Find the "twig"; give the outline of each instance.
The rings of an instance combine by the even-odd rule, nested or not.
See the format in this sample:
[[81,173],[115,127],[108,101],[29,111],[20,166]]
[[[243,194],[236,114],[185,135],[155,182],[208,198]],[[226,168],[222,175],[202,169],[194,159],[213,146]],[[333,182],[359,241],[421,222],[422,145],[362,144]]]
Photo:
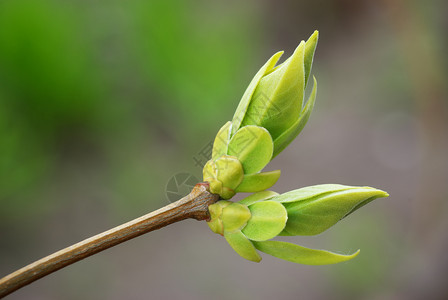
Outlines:
[[209,217],[208,206],[217,201],[219,196],[209,192],[208,187],[208,183],[200,183],[195,186],[190,194],[179,200],[160,209],[126,223],[92,237],[54,253],[22,268],[8,275],[0,280],[0,299],[11,293],[38,279],[78,261],[126,241],[146,233],[166,226],[173,223],[190,218],[198,220],[207,220]]

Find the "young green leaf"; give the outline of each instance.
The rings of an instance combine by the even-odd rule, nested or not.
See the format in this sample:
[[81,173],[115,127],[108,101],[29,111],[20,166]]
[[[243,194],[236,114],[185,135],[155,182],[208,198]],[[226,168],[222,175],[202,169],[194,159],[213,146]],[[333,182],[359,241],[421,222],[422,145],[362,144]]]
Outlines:
[[314,77],[314,85],[311,93],[307,102],[300,115],[300,116],[296,122],[279,136],[274,140],[274,149],[273,158],[285,149],[297,136],[303,129],[307,122],[309,118],[314,107],[316,96],[317,86],[317,82]]
[[280,195],[274,198],[273,200],[281,203],[285,203],[302,201],[310,199],[314,197],[324,195],[324,194],[358,188],[354,186],[349,186],[337,184],[320,184],[322,185],[317,185],[305,187],[287,192]]
[[251,241],[249,241],[241,231],[237,231],[233,232],[224,232],[224,236],[231,247],[242,257],[248,260],[256,262],[260,262],[261,258]]
[[281,173],[279,170],[274,171],[244,175],[243,181],[240,184],[235,190],[238,194],[238,192],[245,192],[249,193],[253,192],[262,191],[267,189],[271,187],[276,183],[279,178]]
[[243,204],[248,206],[254,203],[272,198],[273,197],[279,195],[279,194],[273,191],[270,191],[266,190],[264,191],[258,192],[251,195],[239,201],[238,203]]
[[288,221],[281,235],[316,235],[326,230],[334,225],[361,203],[381,197],[388,197],[387,193],[383,191],[368,187],[358,187],[340,191],[324,193],[306,200],[294,202],[283,203],[288,213]]
[[252,98],[252,96],[262,77],[273,68],[284,52],[280,51],[273,55],[262,67],[256,74],[250,83],[248,87],[244,93],[240,101],[232,120],[233,126],[231,131],[233,136],[240,127],[245,115]]
[[230,140],[230,136],[232,127],[232,123],[229,121],[220,129],[215,138],[213,146],[212,155],[212,159],[216,159],[221,156],[227,154],[228,144]]
[[283,205],[277,202],[268,200],[252,204],[248,207],[251,213],[251,217],[242,231],[250,240],[257,241],[263,241],[271,239],[277,236],[284,228],[288,217],[287,212]]
[[252,125],[241,127],[231,139],[229,143],[228,152],[229,155],[234,156],[241,162],[244,170],[244,174],[250,174],[259,172],[271,160],[273,151],[273,142],[271,136],[268,131],[264,128]]
[[351,259],[355,257],[359,254],[359,250],[350,255],[344,255],[322,250],[316,250],[285,242],[277,241],[264,241],[258,242],[254,241],[253,244],[256,249],[281,259],[296,263],[311,265],[322,265],[340,263]]

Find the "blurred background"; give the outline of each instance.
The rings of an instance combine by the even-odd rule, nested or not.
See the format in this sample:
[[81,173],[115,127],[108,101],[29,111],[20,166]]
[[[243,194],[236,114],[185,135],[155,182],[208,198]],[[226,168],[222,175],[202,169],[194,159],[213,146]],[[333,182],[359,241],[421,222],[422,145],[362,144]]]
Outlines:
[[447,91],[448,1],[437,0],[423,1],[387,0],[242,1],[118,0],[100,1],[0,0],[0,277],[53,252],[168,204],[167,182],[181,171],[201,179],[201,166],[206,160],[202,153],[224,122],[230,120],[243,92],[255,73],[274,52],[285,49],[287,56],[317,28],[321,33],[312,72],[319,82],[315,111],[300,137],[269,165],[270,170],[282,168],[282,177],[275,187],[278,193],[313,184],[330,183],[373,186],[388,191],[391,197],[371,203],[320,236],[290,239],[301,245],[348,253],[360,248],[362,252],[355,260],[336,265],[314,267],[293,264],[265,255],[261,264],[250,263],[237,256],[221,236],[213,234],[204,223],[191,220],[159,230],[106,251],[50,275],[11,295],[8,299],[396,299],[443,299],[447,298],[448,196],[448,95]]

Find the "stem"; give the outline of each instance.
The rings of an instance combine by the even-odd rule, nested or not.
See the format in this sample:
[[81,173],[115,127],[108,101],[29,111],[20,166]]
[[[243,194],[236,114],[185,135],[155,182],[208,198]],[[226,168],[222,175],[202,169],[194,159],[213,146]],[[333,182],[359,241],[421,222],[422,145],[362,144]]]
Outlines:
[[38,279],[78,261],[126,241],[144,234],[151,231],[161,228],[173,223],[190,218],[198,220],[205,220],[209,219],[208,205],[215,203],[220,196],[209,193],[208,187],[208,183],[199,183],[193,189],[190,194],[181,199],[162,208],[126,223],[75,244],[52,254],[26,266],[0,279],[0,299]]

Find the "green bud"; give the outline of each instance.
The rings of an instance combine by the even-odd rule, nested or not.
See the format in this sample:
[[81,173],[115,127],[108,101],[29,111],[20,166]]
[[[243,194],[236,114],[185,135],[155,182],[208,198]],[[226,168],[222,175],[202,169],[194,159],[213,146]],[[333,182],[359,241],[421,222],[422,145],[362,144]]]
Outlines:
[[219,234],[224,235],[224,236],[231,247],[242,257],[251,261],[259,262],[261,258],[252,243],[240,230],[244,228],[251,217],[251,213],[248,207],[245,205],[228,201],[218,201],[218,202],[209,206],[210,218],[208,224],[212,231]]
[[243,180],[244,175],[243,166],[236,157],[224,155],[217,159],[208,161],[204,167],[203,171],[203,175],[204,181],[209,182],[210,187],[210,191],[215,194],[219,194],[223,199],[229,199],[235,195],[235,190]]
[[257,192],[269,188],[276,183],[280,176],[280,170],[270,172],[258,173],[271,159],[273,151],[273,141],[268,131],[261,127],[250,125],[242,128],[229,140],[229,136],[232,126],[229,121],[218,133],[214,143],[213,154],[212,160],[208,161],[203,170],[204,181],[209,182],[211,192],[219,195],[224,199],[230,199],[237,192]]
[[210,215],[210,220],[206,222],[210,228],[213,232],[218,234],[223,235],[224,231],[224,229],[221,218],[223,208],[224,208],[232,203],[233,202],[227,201],[219,201],[214,204],[210,205],[208,208]]
[[245,205],[228,201],[219,201],[208,207],[210,215],[210,220],[207,222],[212,231],[216,233],[221,235],[225,232],[232,232],[237,230],[241,230],[247,223],[251,216],[249,208]]

